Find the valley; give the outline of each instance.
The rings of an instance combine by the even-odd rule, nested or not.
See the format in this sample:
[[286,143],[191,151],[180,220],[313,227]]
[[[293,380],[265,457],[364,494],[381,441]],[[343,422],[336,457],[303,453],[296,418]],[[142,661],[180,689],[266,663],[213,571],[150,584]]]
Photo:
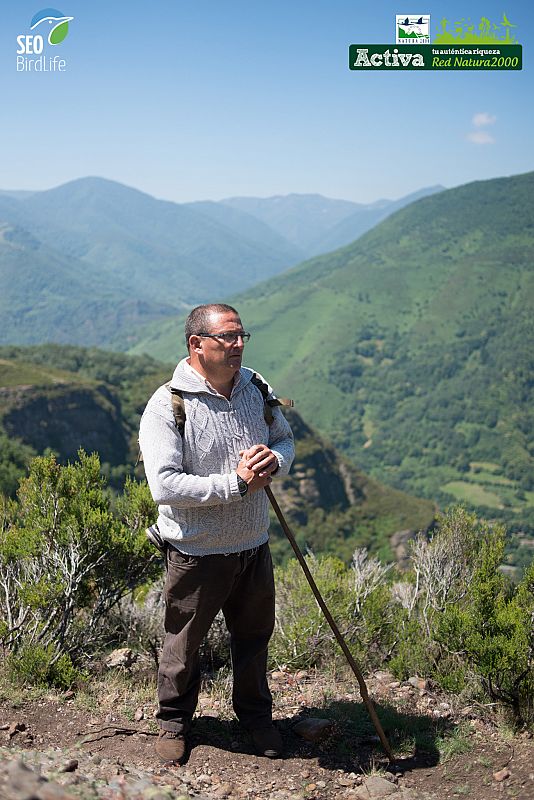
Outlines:
[[[426,189],[403,201],[377,203],[368,207],[311,195],[264,198],[230,198],[219,203],[168,204],[110,181],[88,178],[42,193],[0,193],[0,279],[5,289],[1,357],[73,371],[78,379],[98,379],[121,394],[128,458],[102,459],[119,484],[133,455],[139,414],[152,386],[170,372],[171,365],[184,355],[183,320],[190,305],[217,297],[235,304],[252,335],[244,361],[262,373],[280,394],[295,398],[300,423],[332,443],[338,455],[373,481],[442,508],[460,501],[492,520],[504,522],[511,533],[510,550],[514,563],[528,563],[534,530],[534,467],[532,379],[534,224],[534,172],[522,175],[473,183],[450,190]],[[100,373],[92,362],[94,350],[69,350],[69,345],[91,345],[129,352],[132,373],[125,383],[105,365]],[[24,461],[16,443],[16,416],[5,416],[4,436],[14,437],[9,450],[19,467]],[[355,240],[322,256],[318,250],[356,232]],[[39,349],[42,341],[60,342],[66,350],[55,349]],[[19,447],[37,446],[27,434]],[[17,345],[37,345],[29,352],[17,349]]]

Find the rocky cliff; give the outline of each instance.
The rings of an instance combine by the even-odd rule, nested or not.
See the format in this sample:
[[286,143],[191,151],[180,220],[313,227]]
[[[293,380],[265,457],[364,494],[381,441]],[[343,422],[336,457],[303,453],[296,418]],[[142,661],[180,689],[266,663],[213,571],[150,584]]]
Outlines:
[[62,461],[73,460],[81,447],[88,453],[95,451],[99,453],[102,462],[106,462],[113,466],[124,463],[128,456],[128,444],[122,421],[120,401],[104,384],[90,386],[79,383],[62,383],[52,385],[20,385],[0,388],[1,423],[6,433],[33,447],[39,454],[46,449],[54,450]]

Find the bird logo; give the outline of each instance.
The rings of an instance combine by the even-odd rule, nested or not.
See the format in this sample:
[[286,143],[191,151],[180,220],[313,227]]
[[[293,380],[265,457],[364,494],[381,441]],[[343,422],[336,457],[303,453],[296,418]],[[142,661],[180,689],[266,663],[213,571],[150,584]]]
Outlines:
[[30,29],[32,30],[42,25],[41,29],[49,27],[48,38],[49,45],[58,45],[65,39],[68,34],[69,28],[69,22],[75,19],[71,16],[66,16],[61,12],[56,9],[48,8],[40,11],[35,14],[31,21]]
[[413,16],[396,15],[396,27],[397,31],[396,38],[396,44],[420,44],[429,43],[430,27],[430,15]]

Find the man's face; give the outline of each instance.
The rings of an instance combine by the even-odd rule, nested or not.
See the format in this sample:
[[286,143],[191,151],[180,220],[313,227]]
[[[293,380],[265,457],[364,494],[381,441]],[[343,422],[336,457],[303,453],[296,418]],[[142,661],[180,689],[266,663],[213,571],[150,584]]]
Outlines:
[[[191,348],[191,354],[193,362],[198,358],[198,362],[205,376],[223,379],[231,379],[239,370],[241,366],[244,347],[244,343],[241,337],[235,338],[233,342],[226,342],[220,338],[214,338],[193,336],[190,340]],[[214,334],[225,333],[243,333],[243,328],[240,318],[232,312],[211,313],[209,326],[206,333]]]

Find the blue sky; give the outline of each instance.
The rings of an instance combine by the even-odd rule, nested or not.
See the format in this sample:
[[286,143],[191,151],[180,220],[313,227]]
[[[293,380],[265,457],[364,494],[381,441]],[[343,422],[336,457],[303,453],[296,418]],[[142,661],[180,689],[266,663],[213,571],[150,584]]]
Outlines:
[[[16,71],[16,35],[29,32],[30,19],[44,6],[23,0],[3,2],[0,30],[0,85],[3,89],[0,128],[0,188],[42,190],[87,175],[102,176],[177,202],[242,195],[257,196],[312,192],[366,203],[385,197],[393,199],[432,184],[452,185],[533,170],[534,113],[532,68],[534,8],[530,2],[493,0],[413,3],[279,0],[154,0],[150,3],[52,0],[52,5],[73,18],[67,39],[54,50],[68,61],[66,73],[21,73]],[[431,14],[433,36],[441,18],[501,21],[503,10],[516,26],[515,33],[523,48],[523,72],[349,72],[348,44],[394,42],[395,13]]]

